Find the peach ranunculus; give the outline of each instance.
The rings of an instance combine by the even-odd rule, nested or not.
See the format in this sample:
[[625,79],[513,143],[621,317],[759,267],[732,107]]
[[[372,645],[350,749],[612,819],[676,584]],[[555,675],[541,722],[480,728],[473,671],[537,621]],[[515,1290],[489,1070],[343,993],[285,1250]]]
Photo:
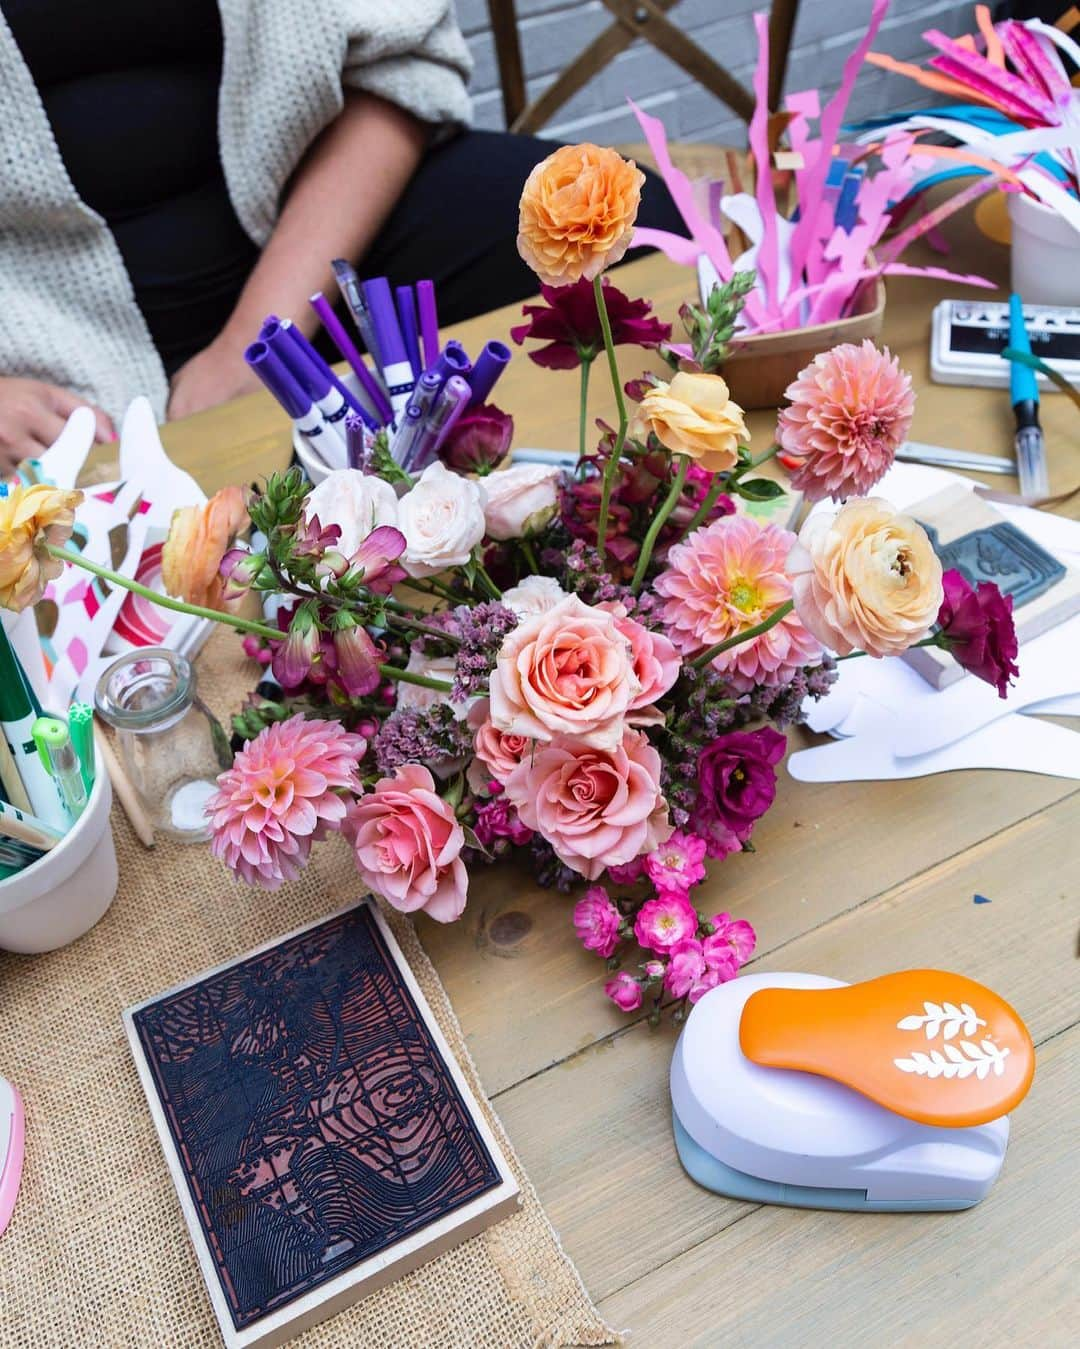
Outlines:
[[943,600],[942,566],[923,527],[879,497],[851,500],[834,514],[819,511],[808,518],[789,554],[785,569],[792,580],[795,609],[806,628],[826,646],[841,656],[860,649],[877,658],[899,654],[926,635],[934,623]]
[[162,580],[167,593],[188,603],[218,610],[223,609],[221,580],[219,570],[223,558],[236,536],[249,522],[242,489],[234,484],[220,490],[203,505],[183,507],[174,511],[161,556]]
[[69,539],[74,525],[75,509],[84,498],[80,491],[59,489],[45,484],[35,484],[29,487],[14,483],[0,499],[0,606],[17,612],[33,605],[40,599],[49,581],[59,576],[63,570],[64,563],[48,554],[47,545],[61,546]]
[[633,669],[641,686],[641,691],[631,702],[627,720],[637,726],[659,724],[664,721],[663,713],[653,706],[676,683],[681,667],[681,657],[673,642],[665,635],[647,628],[627,614],[624,606],[614,601],[596,606],[612,613],[617,627],[630,644]]
[[673,829],[660,785],[661,758],[642,732],[627,728],[616,748],[601,751],[568,737],[560,737],[523,759],[503,785],[522,822],[548,841],[562,862],[589,879],[597,879],[609,866],[624,865],[664,844]]
[[621,259],[630,245],[645,177],[635,164],[610,149],[587,143],[561,147],[531,170],[520,197],[518,244],[519,254],[544,284],[559,287],[573,284],[583,277],[591,281]]
[[630,645],[611,614],[585,604],[574,594],[547,611],[524,620],[505,637],[490,678],[490,714],[493,725],[499,730],[546,742],[558,735],[568,735],[593,748],[613,750],[621,743],[625,717],[642,690],[634,670]]
[[534,741],[524,736],[499,730],[491,723],[489,699],[478,699],[468,711],[468,725],[474,732],[473,743],[477,772],[470,777],[470,786],[473,778],[482,785],[493,779],[502,785],[525,756],[530,754]]
[[452,806],[437,794],[433,777],[426,767],[410,762],[398,768],[392,777],[380,779],[372,790],[349,808],[342,830],[354,851],[357,867],[364,884],[398,910],[409,913],[421,910],[440,923],[457,920],[466,905],[468,876],[460,855],[466,839]]
[[630,428],[631,435],[643,440],[652,432],[673,453],[686,455],[710,474],[730,470],[737,462],[739,445],[750,439],[742,408],[731,399],[727,384],[720,376],[702,373],[677,372],[668,384],[660,382],[652,386],[642,398]]

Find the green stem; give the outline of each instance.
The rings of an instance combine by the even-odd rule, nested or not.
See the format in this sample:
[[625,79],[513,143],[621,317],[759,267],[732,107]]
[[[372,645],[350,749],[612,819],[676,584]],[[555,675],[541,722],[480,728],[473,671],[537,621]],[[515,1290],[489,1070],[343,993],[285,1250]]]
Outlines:
[[705,521],[727,483],[725,475],[716,474],[705,497],[681,535],[679,539],[684,539],[696,530]]
[[637,593],[642,583],[658,537],[660,532],[678,501],[684,485],[690,461],[688,455],[679,455],[677,472],[666,499],[653,519],[641,548],[631,585],[632,592]]
[[746,468],[756,468],[763,464],[775,456],[779,452],[780,448],[779,444],[774,442],[772,446],[758,457],[752,458]]
[[768,631],[793,611],[794,606],[793,601],[789,600],[782,604],[763,621],[738,633],[706,650],[691,662],[694,668],[701,669],[708,665],[719,654],[752,640]]
[[524,556],[533,573],[538,574],[540,570],[537,558],[531,543],[527,538],[523,537],[519,539],[519,543]]
[[[162,594],[123,576],[110,569],[85,558],[75,551],[53,545],[46,545],[50,555],[88,571],[122,588],[148,599],[158,607],[203,618],[243,632],[251,633],[275,642],[284,641],[285,635],[280,629],[201,606],[193,605]],[[389,665],[380,665],[379,670],[385,677],[439,691],[450,692],[452,685],[448,682],[408,672]]]
[[598,275],[593,282],[595,298],[606,350],[610,375],[615,395],[619,418],[619,424],[614,445],[604,469],[597,532],[597,548],[600,560],[604,560],[606,549],[606,537],[612,487],[621,463],[621,455],[626,436],[628,421],[623,393],[616,360],[610,324],[602,289],[602,275]]
[[580,404],[579,423],[579,459],[584,459],[586,451],[587,423],[587,398],[592,358],[587,360],[583,358],[581,362]]
[[461,646],[461,639],[453,634],[431,626],[407,616],[389,610],[385,613],[387,621],[398,624],[410,630],[436,639],[456,647]]
[[[947,650],[949,644],[940,640],[942,633],[936,633],[913,644],[908,650],[920,647],[940,647]],[[863,650],[856,650],[843,655],[834,657],[837,662],[865,656],[870,654]]]
[[502,593],[492,580],[481,563],[477,560],[476,565],[476,574],[482,585],[491,598],[498,601],[502,599]]

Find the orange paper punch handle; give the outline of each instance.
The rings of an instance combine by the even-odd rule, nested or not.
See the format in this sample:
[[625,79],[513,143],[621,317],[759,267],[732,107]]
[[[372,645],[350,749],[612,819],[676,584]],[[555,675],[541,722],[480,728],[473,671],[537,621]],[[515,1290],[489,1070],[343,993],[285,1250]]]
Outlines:
[[860,983],[825,989],[769,988],[753,993],[744,1005],[740,1026],[740,1046],[745,1057],[761,1065],[814,1073],[843,1083],[897,1114],[928,1125],[959,1128],[987,1123],[1007,1113],[1025,1097],[1034,1074],[1034,1050],[1030,1035],[1015,1010],[990,989],[962,975],[923,968],[890,974]]

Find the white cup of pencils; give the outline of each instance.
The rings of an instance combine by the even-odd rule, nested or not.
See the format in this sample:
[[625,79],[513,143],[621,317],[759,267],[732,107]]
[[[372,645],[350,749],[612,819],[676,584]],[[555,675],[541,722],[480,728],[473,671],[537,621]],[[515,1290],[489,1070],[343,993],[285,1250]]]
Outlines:
[[92,711],[86,704],[73,704],[66,718],[45,715],[6,637],[0,634],[0,948],[21,953],[45,952],[66,945],[90,929],[109,907],[117,891],[118,871],[110,820],[112,793],[108,772],[97,770]]

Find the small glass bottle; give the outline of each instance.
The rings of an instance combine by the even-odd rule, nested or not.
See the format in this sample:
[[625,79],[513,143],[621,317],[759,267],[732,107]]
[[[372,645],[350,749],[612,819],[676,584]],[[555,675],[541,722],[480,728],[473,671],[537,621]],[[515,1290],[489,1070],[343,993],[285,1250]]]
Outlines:
[[216,776],[230,765],[232,756],[224,730],[196,695],[197,677],[188,658],[165,648],[144,648],[123,654],[107,668],[99,680],[95,693],[96,710],[116,731],[121,760],[148,813],[153,827],[181,841],[203,841],[210,837],[210,824],[204,813],[205,803],[217,788]]

